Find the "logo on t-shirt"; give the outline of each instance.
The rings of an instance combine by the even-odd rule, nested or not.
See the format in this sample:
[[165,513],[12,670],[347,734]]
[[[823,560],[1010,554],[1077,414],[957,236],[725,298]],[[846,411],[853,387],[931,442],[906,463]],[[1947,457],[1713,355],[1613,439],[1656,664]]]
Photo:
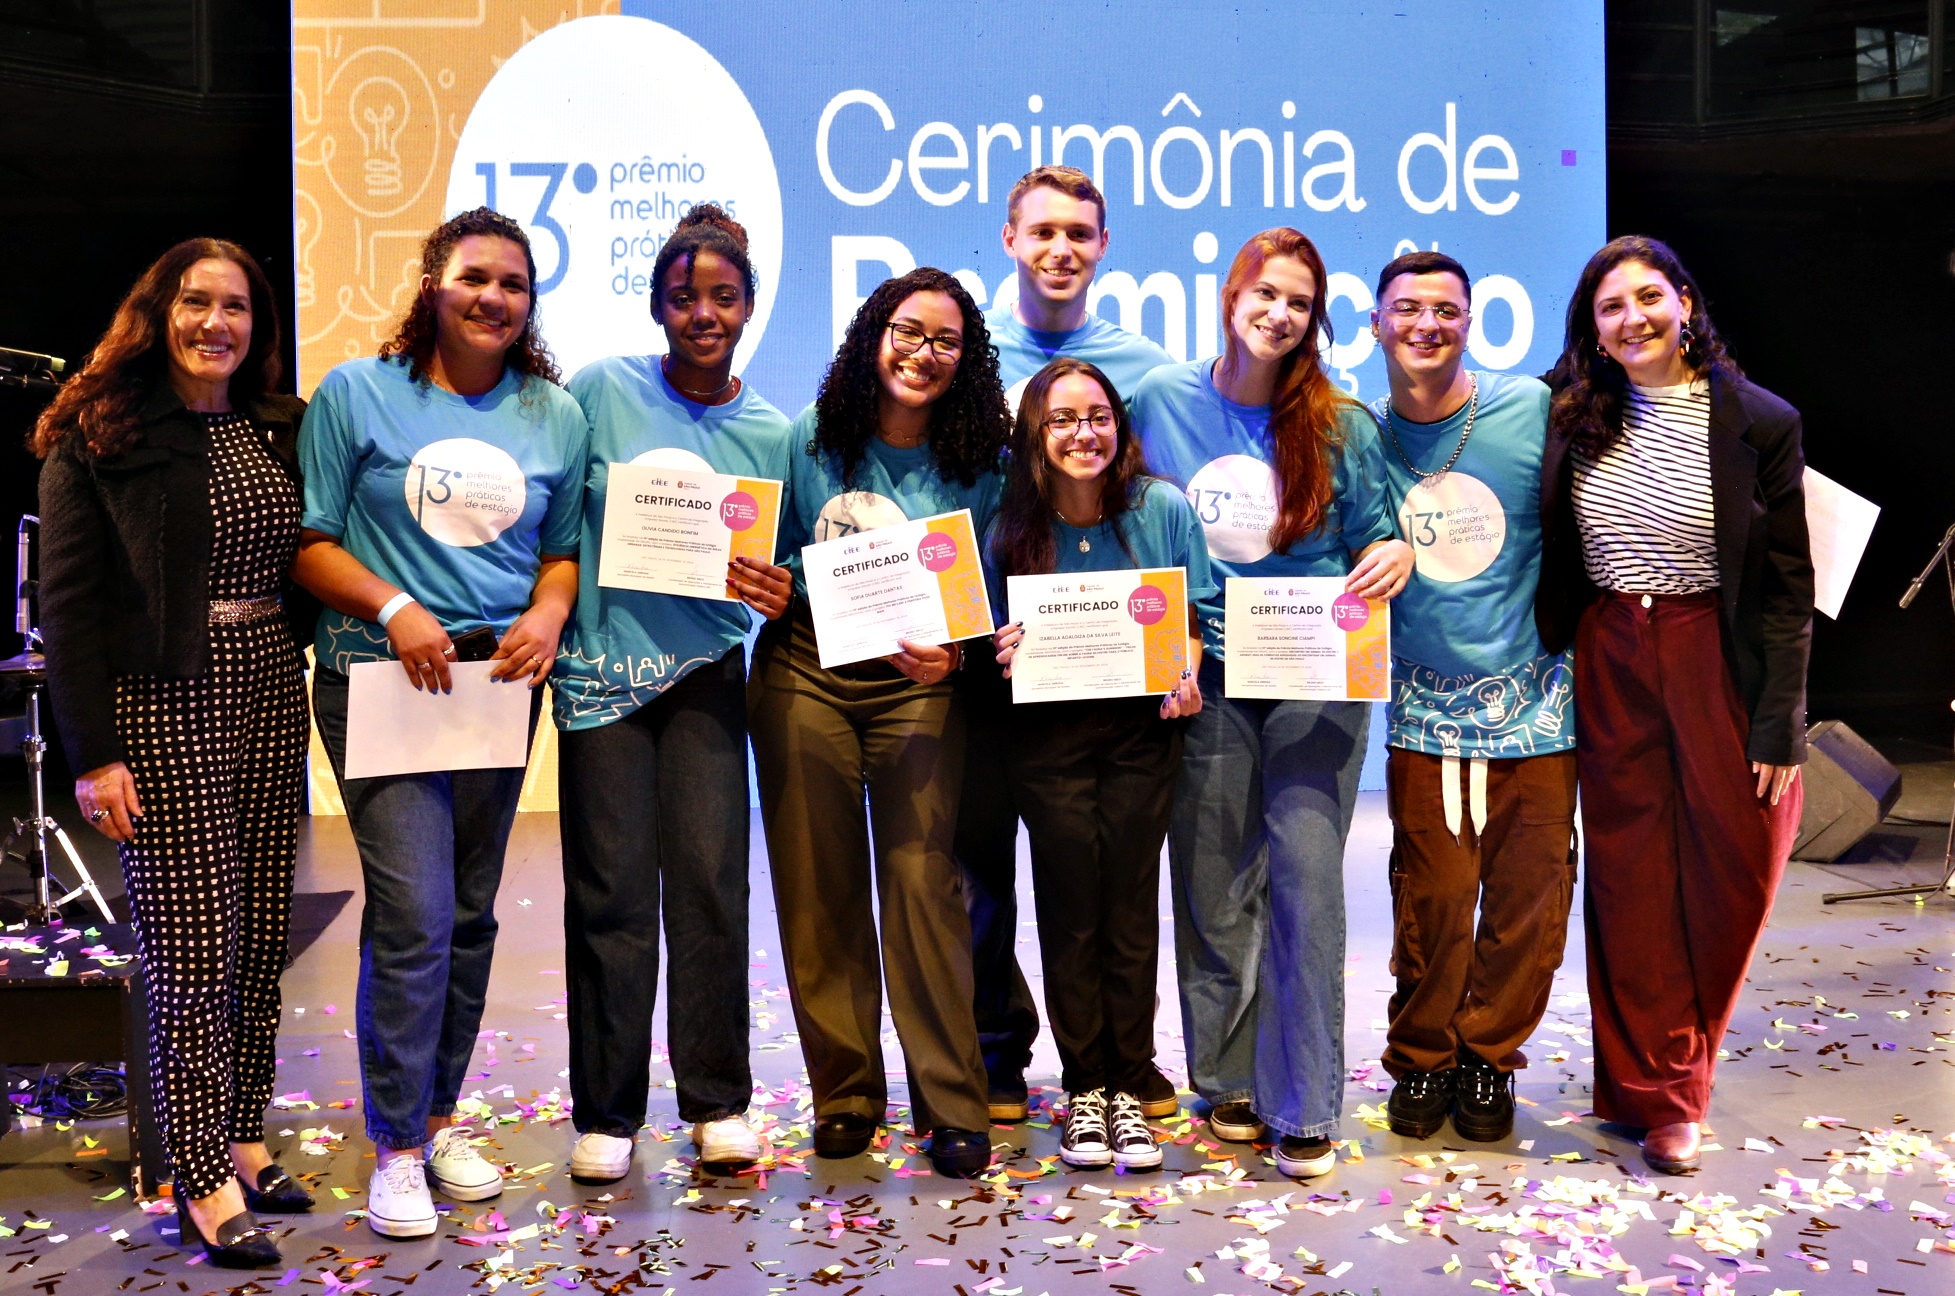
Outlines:
[[685,471],[710,472],[716,471],[706,459],[692,451],[677,447],[662,447],[644,452],[629,461],[632,465],[645,465]]
[[515,459],[502,449],[473,438],[451,438],[427,444],[414,455],[406,471],[405,494],[410,514],[426,533],[442,543],[458,547],[474,547],[492,542],[522,515],[526,502],[526,479]]
[[908,521],[907,516],[894,501],[872,491],[854,491],[834,495],[823,505],[814,523],[813,538],[816,542],[831,540]]
[[1431,580],[1454,584],[1484,573],[1502,551],[1507,530],[1506,514],[1494,492],[1478,478],[1453,470],[1431,483],[1422,482],[1411,487],[1398,512],[1400,533],[1413,548],[1417,573]]
[[1249,455],[1233,454],[1214,459],[1193,474],[1186,493],[1203,527],[1211,556],[1233,563],[1253,563],[1266,557],[1273,551],[1268,536],[1277,519],[1276,477],[1271,466]]

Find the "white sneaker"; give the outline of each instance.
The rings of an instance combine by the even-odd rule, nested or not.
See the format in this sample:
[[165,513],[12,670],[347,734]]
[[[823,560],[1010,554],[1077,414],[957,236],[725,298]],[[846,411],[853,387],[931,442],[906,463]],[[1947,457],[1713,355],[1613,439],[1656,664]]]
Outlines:
[[742,1117],[737,1115],[694,1124],[692,1134],[701,1162],[708,1164],[750,1164],[760,1159],[761,1149],[757,1135]]
[[1336,1166],[1335,1150],[1326,1138],[1306,1138],[1280,1137],[1275,1150],[1275,1160],[1279,1171],[1287,1176],[1300,1179],[1315,1178],[1329,1173]]
[[571,1176],[576,1180],[597,1183],[616,1182],[628,1173],[635,1149],[635,1140],[591,1131],[581,1136],[574,1147],[571,1160]]
[[437,1229],[438,1217],[432,1203],[420,1157],[410,1155],[393,1158],[380,1165],[371,1177],[368,1194],[367,1219],[372,1230],[385,1237],[407,1239],[431,1236]]
[[1060,1156],[1070,1167],[1097,1168],[1111,1164],[1114,1156],[1109,1140],[1107,1126],[1108,1101],[1104,1088],[1069,1095],[1068,1110],[1061,1137]]
[[437,1131],[425,1150],[427,1177],[450,1198],[460,1201],[478,1201],[494,1198],[504,1190],[500,1171],[478,1154],[470,1139],[473,1130],[468,1126],[450,1126]]

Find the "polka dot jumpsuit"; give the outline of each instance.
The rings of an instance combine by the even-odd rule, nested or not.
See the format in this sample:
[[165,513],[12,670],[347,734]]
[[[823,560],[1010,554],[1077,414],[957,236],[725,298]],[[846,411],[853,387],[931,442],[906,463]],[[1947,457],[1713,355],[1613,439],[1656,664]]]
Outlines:
[[[295,860],[297,815],[307,737],[302,664],[283,613],[273,609],[240,622],[210,624],[210,672],[190,680],[128,675],[117,679],[116,720],[144,814],[121,859],[147,977],[150,1019],[150,1066],[159,1124],[176,1173],[176,1193],[194,1199],[212,1194],[234,1175],[227,1144],[262,1141],[264,1112],[270,1098]],[[300,515],[298,489],[244,416],[208,415],[211,444],[210,504],[214,516],[209,597],[214,601],[275,597],[296,553]]]

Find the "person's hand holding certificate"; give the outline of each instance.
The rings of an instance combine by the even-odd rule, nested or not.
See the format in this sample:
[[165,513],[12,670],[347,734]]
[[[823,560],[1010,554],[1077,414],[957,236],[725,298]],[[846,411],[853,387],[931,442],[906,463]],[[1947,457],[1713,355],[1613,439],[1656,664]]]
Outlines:
[[1231,578],[1225,586],[1225,687],[1230,697],[1288,700],[1389,700],[1389,606],[1383,599],[1366,599],[1345,591],[1343,577]]
[[992,633],[994,629],[970,512],[961,510],[804,546],[801,555],[821,664],[824,669],[893,655],[902,650],[901,640],[935,645]]
[[1023,627],[1010,667],[1014,703],[1162,694],[1173,689],[1189,667],[1186,574],[1183,568],[1149,570],[1118,570],[1006,578],[1011,622]]
[[772,564],[782,492],[781,482],[635,463],[614,463],[609,465],[598,579],[599,586],[739,602],[728,582],[729,564],[741,556]]

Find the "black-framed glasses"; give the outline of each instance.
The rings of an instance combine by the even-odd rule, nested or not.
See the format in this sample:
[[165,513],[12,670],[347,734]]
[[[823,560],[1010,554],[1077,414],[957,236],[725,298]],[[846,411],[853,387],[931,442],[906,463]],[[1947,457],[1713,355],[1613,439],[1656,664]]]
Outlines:
[[915,354],[927,344],[935,358],[948,363],[954,362],[960,357],[963,346],[962,339],[953,335],[930,337],[910,324],[892,321],[887,327],[893,348],[900,354]]
[[1090,428],[1094,433],[1103,434],[1111,432],[1117,427],[1117,420],[1112,410],[1102,407],[1089,411],[1084,417],[1069,409],[1056,410],[1042,421],[1042,425],[1056,435],[1066,437],[1077,435],[1082,428]]
[[1409,322],[1417,321],[1430,311],[1438,322],[1444,324],[1455,324],[1467,317],[1467,309],[1451,303],[1426,304],[1402,298],[1385,306],[1386,312],[1398,320]]

